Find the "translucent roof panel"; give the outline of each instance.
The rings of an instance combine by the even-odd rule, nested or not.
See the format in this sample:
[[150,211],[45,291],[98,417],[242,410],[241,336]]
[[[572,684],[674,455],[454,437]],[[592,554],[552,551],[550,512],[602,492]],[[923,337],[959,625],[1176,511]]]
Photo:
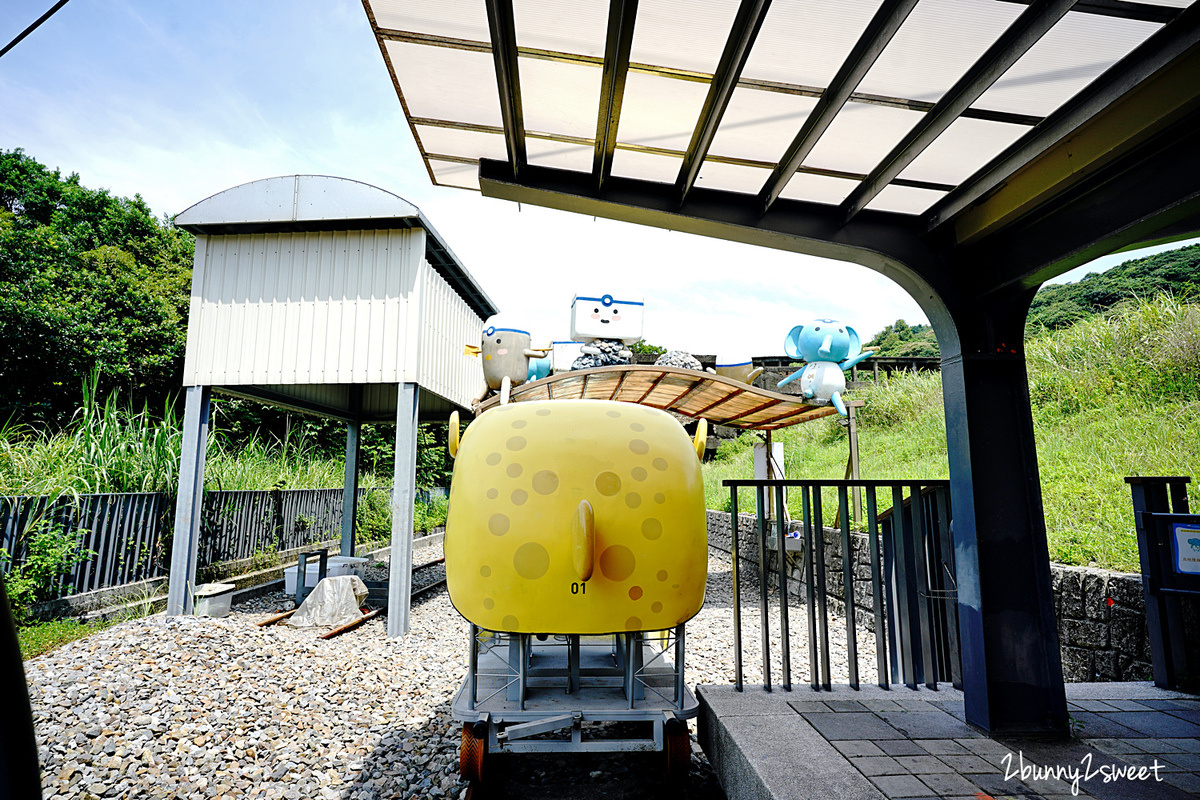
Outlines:
[[582,172],[591,172],[595,146],[530,137],[526,140],[527,158],[528,162],[535,165]]
[[1040,116],[1048,115],[1161,27],[1153,23],[1069,11],[1061,20],[976,101],[976,107]]
[[430,158],[428,162],[438,184],[476,190],[479,191],[478,170],[478,165],[447,161]]
[[929,189],[891,184],[885,187],[866,207],[870,209],[915,214],[923,212],[948,193]]
[[491,41],[485,5],[477,0],[369,0],[369,5],[379,26],[384,29],[419,33],[452,38],[486,42]]
[[512,0],[518,47],[558,52],[598,58],[604,58],[609,3],[605,0],[573,0],[569,4],[558,0]]
[[411,117],[443,120],[503,127],[492,53],[388,41],[384,43],[392,62]]
[[777,162],[801,128],[817,101],[815,98],[739,87],[733,93],[709,151],[713,155],[770,162]]
[[675,183],[682,165],[682,158],[678,158],[640,151],[618,148],[613,155],[612,175],[664,183]]
[[970,118],[958,118],[899,175],[903,178],[955,185],[963,181],[1031,129],[1025,126]]
[[450,155],[477,159],[484,158],[508,160],[506,144],[502,134],[459,129],[428,125],[417,125],[415,128],[423,149],[427,154],[440,155]]
[[600,67],[591,65],[522,57],[518,59],[524,125],[527,130],[590,138],[594,138],[602,72]]
[[818,168],[865,174],[869,173],[894,147],[922,117],[923,112],[886,106],[851,102],[846,104],[834,119],[829,128],[817,142],[805,161],[805,165]]
[[785,198],[838,205],[859,185],[858,181],[822,175],[801,172],[794,175],[780,194]]
[[[627,76],[618,131],[618,142],[635,144],[682,151],[688,147],[708,90],[708,83],[679,79],[632,71]],[[592,114],[593,129],[589,135],[594,136],[596,115],[594,110]]]
[[881,0],[795,0],[791,2],[776,2],[770,7],[742,73],[743,78],[825,88],[829,84],[880,4]]
[[992,0],[921,0],[859,85],[859,92],[932,102],[939,100],[947,91],[1027,7],[1019,3],[999,2]]
[[696,186],[704,188],[719,189],[753,195],[758,194],[772,173],[769,169],[718,162],[706,159],[699,173]]
[[738,0],[706,0],[702,4],[690,0],[639,0],[630,59],[634,62],[703,73],[709,75],[715,72],[738,8]]

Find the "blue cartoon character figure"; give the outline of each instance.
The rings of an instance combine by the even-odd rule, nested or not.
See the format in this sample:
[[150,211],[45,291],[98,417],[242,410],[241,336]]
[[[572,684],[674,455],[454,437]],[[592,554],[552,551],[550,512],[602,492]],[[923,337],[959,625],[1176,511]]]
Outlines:
[[1193,551],[1200,551],[1200,538],[1194,538],[1194,537],[1187,540],[1190,547]]
[[832,403],[842,417],[847,416],[846,408],[840,394],[846,390],[844,371],[870,357],[872,351],[862,349],[860,337],[852,327],[831,319],[817,319],[807,324],[794,327],[785,338],[785,352],[789,357],[806,361],[805,366],[780,381],[777,386],[781,387],[799,378],[803,397],[822,403]]

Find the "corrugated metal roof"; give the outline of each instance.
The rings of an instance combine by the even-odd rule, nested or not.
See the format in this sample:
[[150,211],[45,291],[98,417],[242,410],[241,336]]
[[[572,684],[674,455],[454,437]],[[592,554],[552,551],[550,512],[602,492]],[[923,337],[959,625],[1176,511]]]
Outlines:
[[316,175],[291,175],[256,180],[227,189],[198,202],[176,216],[174,221],[177,226],[192,233],[210,235],[422,228],[427,232],[425,257],[438,273],[443,277],[480,317],[485,319],[499,310],[418,208],[398,195],[369,184],[339,177]]

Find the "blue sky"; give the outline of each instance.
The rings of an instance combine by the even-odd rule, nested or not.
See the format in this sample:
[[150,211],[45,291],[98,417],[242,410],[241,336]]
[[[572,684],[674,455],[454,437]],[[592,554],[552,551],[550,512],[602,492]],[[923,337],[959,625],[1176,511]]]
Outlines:
[[[0,61],[0,148],[19,148],[48,166],[79,173],[83,184],[128,196],[139,192],[156,213],[175,214],[207,196],[243,182],[281,174],[318,173],[357,179],[393,191],[419,206],[507,316],[544,340],[567,338],[571,297],[577,292],[607,292],[619,297],[638,285],[646,300],[645,337],[652,343],[699,353],[779,354],[786,330],[812,316],[832,316],[856,327],[866,338],[899,317],[913,323],[926,321],[917,304],[889,280],[864,267],[484,198],[476,193],[430,184],[360,3],[353,0],[205,0],[191,3],[156,0],[73,0]],[[0,15],[0,44],[7,42],[52,5],[52,0],[5,0]],[[1058,280],[1073,279],[1131,258],[1127,253],[1069,273]]]

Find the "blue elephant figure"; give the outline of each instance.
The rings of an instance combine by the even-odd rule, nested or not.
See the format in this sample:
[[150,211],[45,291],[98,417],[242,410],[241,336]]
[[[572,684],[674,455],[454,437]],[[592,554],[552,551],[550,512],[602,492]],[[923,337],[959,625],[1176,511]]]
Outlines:
[[872,350],[862,350],[860,337],[853,328],[831,319],[817,319],[805,325],[798,325],[787,334],[784,345],[786,354],[791,358],[805,360],[805,366],[781,380],[777,386],[783,386],[799,378],[803,395],[806,399],[832,403],[842,417],[848,416],[841,394],[845,389],[844,372],[872,355]]
[[529,362],[527,382],[531,382],[542,379],[549,376],[551,372],[552,362],[552,358],[548,355],[538,358],[531,358]]

